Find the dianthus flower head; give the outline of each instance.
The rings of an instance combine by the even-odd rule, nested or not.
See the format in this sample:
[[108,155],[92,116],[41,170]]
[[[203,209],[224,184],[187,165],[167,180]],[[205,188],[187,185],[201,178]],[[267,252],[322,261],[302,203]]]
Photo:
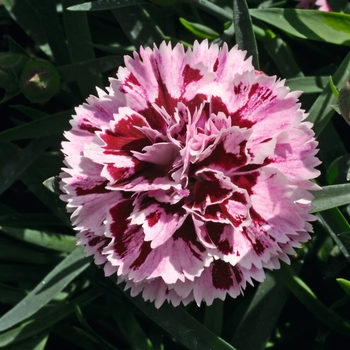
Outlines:
[[289,261],[287,254],[293,254],[295,247],[308,240],[312,217],[309,213],[313,196],[307,191],[318,188],[309,180],[318,176],[315,138],[309,122],[303,122],[306,116],[297,99],[300,92],[290,92],[283,82],[253,69],[251,58],[245,59],[245,53],[236,47],[228,50],[226,43],[221,49],[204,41],[187,50],[179,43],[173,48],[164,42],[157,48],[141,48],[139,52],[125,58],[125,67],[119,68],[116,80],[111,78],[108,93],[98,90],[98,97],[90,96],[85,104],[77,108],[63,146],[66,167],[61,175],[62,199],[68,202],[67,207],[72,214],[72,222],[78,232],[78,243],[85,246],[85,254],[94,256],[96,264],[103,264],[106,275],[117,274],[119,282],[125,282],[132,296],[142,293],[144,299],[154,301],[158,308],[166,299],[176,306],[181,302],[212,303],[215,298],[224,299],[227,294],[235,297],[242,293],[248,282],[264,280],[264,268],[277,269],[280,265],[279,260]]

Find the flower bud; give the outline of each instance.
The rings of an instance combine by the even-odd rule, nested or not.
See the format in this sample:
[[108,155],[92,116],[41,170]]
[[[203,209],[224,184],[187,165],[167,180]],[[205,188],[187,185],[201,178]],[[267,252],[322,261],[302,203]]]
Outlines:
[[341,116],[345,119],[345,120],[350,126],[350,81],[348,81],[340,91],[339,94],[338,103]]
[[26,63],[29,59],[29,57],[25,55],[16,53],[2,53],[0,56],[0,88],[4,89],[9,93],[15,93],[19,91],[19,79],[23,68]]
[[47,101],[51,98],[58,92],[60,84],[60,78],[58,73],[56,69],[50,62],[43,60],[35,59],[31,59],[24,67],[20,79],[20,88],[22,92],[31,102],[36,103],[42,103]]

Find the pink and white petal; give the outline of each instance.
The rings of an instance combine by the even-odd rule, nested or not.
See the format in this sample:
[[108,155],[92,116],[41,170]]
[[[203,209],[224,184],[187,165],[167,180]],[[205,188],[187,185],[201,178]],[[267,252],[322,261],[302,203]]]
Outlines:
[[95,264],[100,265],[106,263],[107,259],[102,253],[102,250],[110,243],[110,239],[102,235],[96,235],[90,231],[80,231],[77,235],[78,240],[76,245],[84,245],[84,251],[87,257],[93,255]]
[[142,226],[145,235],[144,240],[147,241],[151,241],[151,248],[154,249],[166,242],[183,223],[186,218],[187,214],[185,210],[183,210],[181,205],[174,205],[166,203],[159,203],[156,201],[143,196],[143,200],[138,200],[134,210],[130,216],[131,220],[129,224]]
[[316,148],[318,144],[318,142],[314,140],[312,130],[304,122],[299,128],[288,131],[288,141],[283,134],[280,142],[278,138],[274,154],[270,156],[271,163],[267,167],[273,167],[279,170],[288,177],[292,184],[294,184],[301,188],[310,189],[314,189],[309,179],[312,179],[318,177],[320,172],[314,168],[321,163],[315,156],[318,151]]

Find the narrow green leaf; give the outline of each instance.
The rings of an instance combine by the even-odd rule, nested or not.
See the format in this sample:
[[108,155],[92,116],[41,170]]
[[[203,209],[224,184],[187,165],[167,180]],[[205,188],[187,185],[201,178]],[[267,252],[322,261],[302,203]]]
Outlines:
[[81,247],[79,247],[68,256],[49,273],[30,293],[30,294],[12,309],[0,318],[0,332],[6,330],[30,317],[52,299],[76,277],[86,269],[90,264],[90,259],[86,258]]
[[336,86],[335,86],[333,81],[332,76],[329,76],[329,81],[330,87],[335,98],[338,99],[339,95],[339,91]]
[[13,238],[29,243],[46,248],[69,253],[73,252],[76,248],[76,237],[57,233],[49,233],[49,232],[27,229],[0,226],[0,230],[1,230],[8,235]]
[[[309,112],[309,115],[306,120],[312,122],[314,125],[313,129],[315,132],[317,138],[329,121],[334,113],[334,111],[331,106],[336,100],[333,94],[329,85],[327,85],[312,106]],[[339,89],[344,86],[344,85],[349,78],[350,66],[350,54],[349,52],[333,76],[334,83]]]
[[113,318],[124,336],[128,341],[132,350],[152,350],[153,348],[151,341],[150,341],[137,320],[131,311],[129,304],[124,302],[124,300],[120,300],[115,297],[112,298],[109,294],[106,294],[106,299]]
[[218,37],[219,33],[204,25],[203,24],[190,22],[186,20],[183,18],[179,18],[181,24],[193,34],[199,38],[212,40]]
[[274,272],[285,284],[289,289],[304,306],[318,318],[321,322],[325,324],[332,329],[344,335],[349,336],[350,332],[350,322],[341,317],[334,312],[330,309],[325,306],[316,296],[312,290],[307,286],[303,280],[296,276],[292,268],[284,263],[282,263],[281,269]]
[[312,203],[315,207],[311,212],[318,212],[350,203],[350,183],[346,184],[334,185],[326,186],[322,187],[322,191],[313,191],[314,199]]
[[245,0],[233,0],[234,18],[234,23],[236,43],[237,43],[240,49],[247,51],[247,56],[252,56],[252,62],[255,69],[260,70],[258,50],[249,11],[247,4]]
[[22,150],[13,158],[1,164],[0,173],[0,193],[2,193],[11,186],[13,182],[17,180],[21,175],[49,146],[53,142],[52,138],[47,137],[42,139],[34,140]]
[[223,301],[219,299],[215,299],[212,304],[213,305],[208,306],[208,305],[205,307],[204,320],[203,322],[204,326],[211,330],[213,333],[219,336],[221,335],[223,323],[224,301]]
[[225,9],[217,5],[210,1],[206,0],[191,0],[191,3],[197,7],[208,13],[209,13],[214,16],[221,20],[232,21],[233,19],[233,11],[225,8]]
[[[131,297],[129,293],[125,291],[125,294],[131,301],[135,305],[151,319],[175,338],[179,342],[190,349],[195,350],[234,350],[234,348],[197,321],[191,316],[181,307],[174,307],[166,303],[165,303],[158,309],[156,309],[153,303],[145,302],[141,296]],[[117,286],[122,289],[122,285]]]
[[350,46],[350,41],[349,37],[350,33],[350,15],[332,12],[324,12],[315,10],[295,9],[285,9],[272,8],[268,9],[254,9],[250,10],[251,16],[260,20],[268,23],[290,34],[303,39],[322,41],[335,44]]
[[271,39],[264,43],[264,46],[271,58],[275,63],[281,74],[284,78],[288,78],[303,77],[304,75],[294,58],[293,54],[286,42],[276,35]]
[[62,134],[64,130],[69,129],[69,121],[71,117],[74,112],[71,110],[67,111],[61,112],[54,114],[45,116],[35,120],[6,130],[0,133],[0,138],[2,142],[33,138],[39,138],[47,136],[52,135]]
[[[76,0],[62,0],[64,25],[71,59],[72,63],[77,63],[95,59],[95,55],[88,23],[86,13],[84,12],[72,12],[65,9],[76,2]],[[83,97],[85,97],[95,92],[95,87],[98,86],[102,88],[102,81],[99,75],[95,74],[91,74],[89,71],[80,75],[78,80],[77,80],[80,91]]]
[[11,345],[8,347],[6,347],[6,350],[44,350],[46,346],[46,344],[48,340],[50,331],[46,329],[43,333],[35,335],[36,336],[18,343],[13,344],[15,345]]
[[82,4],[71,6],[67,8],[68,10],[73,11],[95,11],[108,10],[136,5],[148,4],[146,3],[149,3],[143,0],[98,0],[96,1],[90,2],[86,2]]
[[56,64],[61,65],[70,63],[70,59],[67,45],[66,40],[62,26],[60,22],[59,14],[56,9],[56,0],[32,0],[32,5],[33,4],[38,15],[38,18],[41,24],[41,30],[46,34],[47,38],[47,42],[53,55],[53,59]]
[[21,0],[20,2],[15,0],[3,0],[2,3],[10,15],[21,28],[25,31],[27,35],[33,39],[36,43],[47,55],[51,56],[52,53],[48,44],[48,40],[47,33],[43,28],[43,24],[41,20],[40,11],[40,6],[36,6],[38,0]]
[[301,90],[304,94],[313,93],[321,93],[328,83],[328,77],[324,76],[309,76],[307,77],[301,77],[286,79],[286,85],[293,91]]
[[44,253],[41,253],[23,245],[19,245],[12,240],[7,239],[4,235],[0,235],[0,247],[1,245],[0,254],[0,260],[10,262],[24,263],[39,264],[48,264],[50,261],[50,256]]
[[76,314],[79,321],[82,325],[89,333],[89,334],[94,336],[100,343],[100,347],[102,344],[103,348],[104,348],[112,350],[119,350],[108,342],[103,338],[96,332],[95,332],[85,319],[79,306],[77,305],[75,306],[76,310]]
[[[230,343],[238,349],[252,350],[265,349],[266,344],[272,333],[275,328],[278,319],[290,294],[288,288],[276,277],[274,273],[268,272],[266,274],[266,279],[259,285],[251,302],[237,328]],[[296,263],[294,269],[299,270],[302,264]]]
[[350,226],[345,218],[338,208],[334,208],[320,213],[317,213],[318,219],[321,224],[326,230],[331,237],[338,246],[340,250],[348,261],[350,262],[350,243],[343,234],[350,231]]
[[123,31],[133,45],[137,48],[141,46],[153,46],[153,44],[159,44],[163,41],[165,37],[161,30],[158,26],[153,20],[150,16],[148,12],[141,6],[137,5],[132,7],[132,12],[129,8],[123,7],[116,10],[112,10],[112,14],[114,15],[121,27]]
[[63,301],[54,307],[45,307],[38,311],[33,318],[16,328],[0,334],[0,348],[8,346],[10,344],[14,344],[37,335],[48,329],[66,317],[74,312],[75,305],[83,306],[89,303],[101,295],[97,289],[91,289],[76,299],[70,302]]
[[349,295],[350,295],[350,282],[349,280],[341,279],[343,278],[340,278],[336,279],[339,284],[345,292]]
[[22,105],[12,105],[11,108],[13,108],[21,112],[31,118],[32,120],[39,119],[39,118],[47,116],[47,113],[40,111],[36,109],[32,108]]
[[57,67],[59,73],[63,82],[70,82],[79,80],[82,75],[87,73],[93,75],[97,75],[104,72],[111,70],[119,66],[124,64],[124,60],[123,56],[105,56],[103,57],[87,61],[75,63],[70,65]]

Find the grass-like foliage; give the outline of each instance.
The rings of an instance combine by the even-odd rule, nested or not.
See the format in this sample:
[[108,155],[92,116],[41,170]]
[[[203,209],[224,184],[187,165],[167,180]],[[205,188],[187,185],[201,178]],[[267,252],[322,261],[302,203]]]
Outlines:
[[[0,191],[0,349],[16,350],[71,349],[99,350],[103,349],[162,350],[181,349],[204,350],[233,350],[350,349],[350,183],[350,149],[349,102],[342,102],[343,118],[338,112],[338,93],[350,78],[350,16],[348,1],[328,1],[334,12],[322,12],[312,3],[309,9],[296,8],[297,2],[292,0],[99,0],[88,2],[77,0],[2,0],[0,4]],[[141,47],[158,45],[164,40],[192,47],[194,41],[206,39],[221,45],[226,42],[230,49],[237,44],[251,55],[256,69],[284,79],[291,90],[303,90],[300,100],[313,127],[318,142],[321,176],[315,180],[324,190],[315,192],[313,213],[317,216],[311,240],[303,245],[291,259],[292,263],[267,274],[265,281],[249,287],[235,299],[217,300],[210,306],[191,304],[175,307],[165,302],[159,309],[139,296],[131,297],[122,284],[116,285],[115,277],[104,277],[103,270],[86,257],[81,246],[76,246],[76,238],[63,202],[59,198],[58,177],[62,167],[61,143],[75,106],[82,104],[87,97],[108,85],[108,77],[115,76],[118,67],[124,65],[124,56]]]

